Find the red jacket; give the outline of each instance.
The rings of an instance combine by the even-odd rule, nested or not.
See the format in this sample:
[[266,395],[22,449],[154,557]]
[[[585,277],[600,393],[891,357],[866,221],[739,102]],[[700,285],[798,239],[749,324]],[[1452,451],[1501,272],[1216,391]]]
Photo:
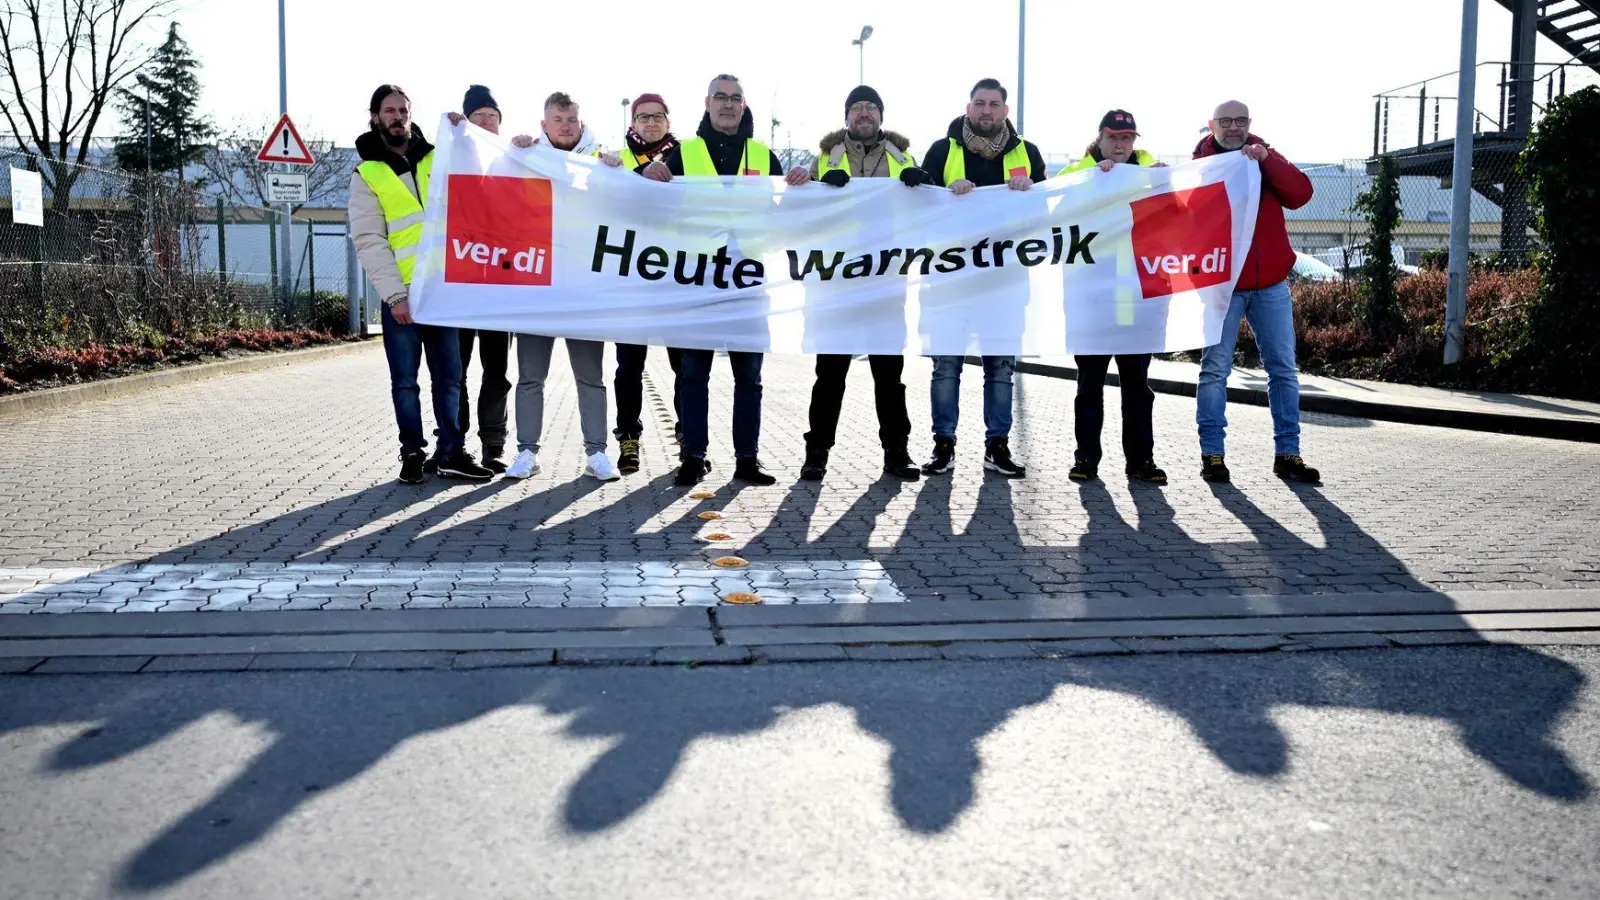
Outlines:
[[[1283,209],[1298,209],[1310,201],[1314,190],[1310,178],[1270,146],[1267,158],[1261,162],[1262,188],[1252,246],[1235,289],[1252,290],[1270,286],[1284,280],[1294,266],[1295,256],[1288,238]],[[1193,150],[1196,159],[1224,152],[1211,135],[1206,135]],[[1267,144],[1254,134],[1247,136],[1246,144]]]

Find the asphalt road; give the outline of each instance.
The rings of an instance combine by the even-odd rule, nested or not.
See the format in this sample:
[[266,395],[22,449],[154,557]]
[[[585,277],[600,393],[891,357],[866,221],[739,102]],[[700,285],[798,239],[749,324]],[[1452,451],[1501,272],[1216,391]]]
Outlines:
[[1042,662],[856,664],[683,669],[596,669],[0,678],[0,897],[509,897],[1275,897],[1594,897],[1600,881],[1600,689],[1600,651],[1589,649],[1443,648],[1332,653],[1104,658]]

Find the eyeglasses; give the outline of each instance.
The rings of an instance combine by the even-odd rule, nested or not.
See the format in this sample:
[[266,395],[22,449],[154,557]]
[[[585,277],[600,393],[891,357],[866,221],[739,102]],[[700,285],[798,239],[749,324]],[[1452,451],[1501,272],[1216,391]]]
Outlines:
[[741,93],[728,94],[720,91],[713,94],[711,99],[719,103],[731,103],[735,105],[743,104],[745,99]]
[[1225,129],[1235,127],[1247,127],[1251,121],[1250,117],[1221,117],[1214,120],[1217,125]]
[[664,123],[667,119],[667,114],[663,113],[642,113],[634,116],[634,122],[651,123]]
[[861,101],[850,107],[848,111],[851,115],[869,112],[879,112],[878,105],[869,101]]

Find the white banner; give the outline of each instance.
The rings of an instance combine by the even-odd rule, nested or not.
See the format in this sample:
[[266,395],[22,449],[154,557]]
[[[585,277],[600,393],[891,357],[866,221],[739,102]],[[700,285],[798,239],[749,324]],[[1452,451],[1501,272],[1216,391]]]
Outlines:
[[687,348],[809,353],[968,354],[1027,356],[1164,352],[1216,344],[1234,281],[1248,253],[1257,211],[1260,169],[1240,154],[1224,154],[1170,169],[1122,166],[1052,179],[1024,193],[996,185],[960,197],[930,185],[911,189],[892,179],[854,179],[842,189],[815,182],[795,188],[771,177],[680,178],[665,184],[539,145],[524,151],[467,123],[455,128],[441,120],[421,251],[411,292],[413,316],[425,323]]

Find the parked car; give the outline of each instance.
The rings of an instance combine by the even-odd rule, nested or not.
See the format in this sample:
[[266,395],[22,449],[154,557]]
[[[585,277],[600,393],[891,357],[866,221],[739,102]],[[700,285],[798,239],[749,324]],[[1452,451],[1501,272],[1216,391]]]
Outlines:
[[[1338,272],[1344,272],[1347,266],[1352,273],[1365,263],[1365,249],[1358,245],[1337,247],[1318,253],[1315,258],[1320,262]],[[1395,268],[1403,275],[1415,275],[1420,271],[1418,267],[1406,264],[1404,250],[1397,245],[1392,245]]]
[[1304,253],[1295,252],[1296,262],[1289,275],[1289,282],[1293,284],[1307,281],[1318,282],[1335,282],[1343,280],[1341,273],[1317,258]]

